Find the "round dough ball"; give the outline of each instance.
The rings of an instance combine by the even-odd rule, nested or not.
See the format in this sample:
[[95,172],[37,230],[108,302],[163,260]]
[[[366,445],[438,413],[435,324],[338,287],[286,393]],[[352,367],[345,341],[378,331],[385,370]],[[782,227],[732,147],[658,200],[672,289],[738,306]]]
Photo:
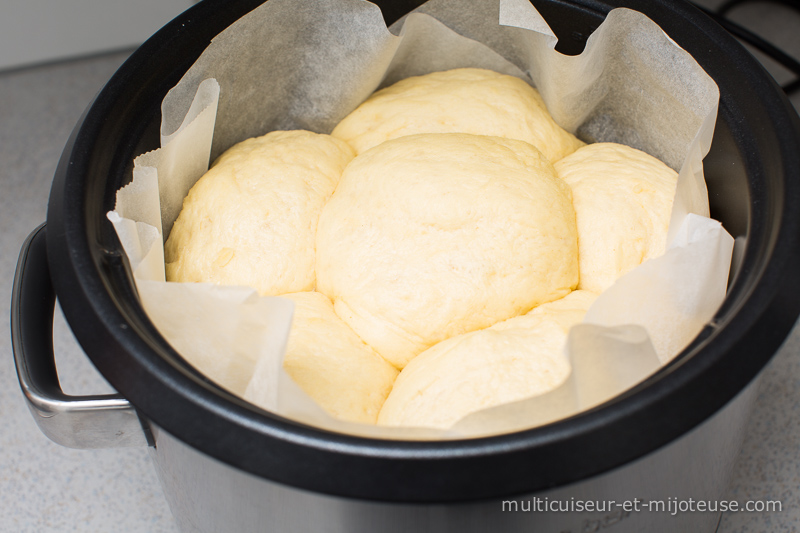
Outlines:
[[601,293],[620,277],[646,260],[662,255],[665,251],[667,234],[678,175],[661,161],[639,150],[615,143],[597,143],[583,147],[554,165],[559,176],[571,186],[577,219],[580,267],[580,288]]
[[473,68],[461,68],[404,79],[375,93],[336,126],[332,135],[349,143],[359,154],[387,140],[418,133],[466,133],[522,140],[536,146],[550,161],[555,161],[571,153],[584,144],[553,121],[538,91],[520,79],[488,70]]
[[504,321],[489,328],[450,338],[425,351],[408,364],[400,374],[379,415],[378,424],[390,426],[410,426],[448,429],[468,414],[487,408],[536,396],[552,390],[565,381],[570,372],[569,362],[564,352],[569,327],[581,321],[596,295],[587,291],[575,291],[562,299],[539,306],[527,314]]
[[357,334],[399,369],[416,355],[439,341],[527,312],[536,305],[563,297],[577,285],[578,275],[576,224],[569,187],[557,177],[551,164],[532,145],[516,140],[461,134],[424,134],[392,139],[356,157],[346,169],[338,187],[321,214],[317,237],[317,289],[332,298],[337,313]]
[[191,282],[212,282],[218,284],[251,286],[263,295],[273,295],[314,289],[315,255],[314,244],[319,213],[334,190],[344,168],[354,155],[351,148],[337,138],[305,131],[275,131],[261,137],[249,139],[235,145],[220,156],[211,168],[190,190],[165,245],[166,276],[168,281]]
[[337,418],[349,421],[374,424],[397,375],[397,370],[362,341],[335,313],[331,302],[325,295],[315,292],[302,292],[281,296],[290,299],[296,304],[283,367],[296,383],[327,412]]

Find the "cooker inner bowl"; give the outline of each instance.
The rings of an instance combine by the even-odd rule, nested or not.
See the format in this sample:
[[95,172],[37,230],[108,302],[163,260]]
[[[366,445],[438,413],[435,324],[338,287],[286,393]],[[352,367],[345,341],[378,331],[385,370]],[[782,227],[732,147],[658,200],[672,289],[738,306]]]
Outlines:
[[[127,261],[105,213],[113,208],[116,190],[131,180],[133,157],[159,147],[160,102],[204,49],[213,36],[259,4],[258,0],[204,1],[168,25],[135,52],[86,111],[66,148],[55,177],[48,214],[48,252],[56,290],[69,323],[85,350],[106,378],[148,418],[186,443],[222,461],[258,475],[300,487],[370,499],[433,500],[483,498],[501,489],[509,495],[567,483],[613,468],[652,451],[703,421],[744,387],[777,349],[798,315],[798,284],[788,272],[799,264],[796,240],[799,217],[786,206],[798,201],[797,119],[777,88],[759,66],[730,36],[689,5],[638,1],[545,2],[536,4],[561,39],[578,33],[584,40],[612,7],[623,6],[645,12],[702,65],[720,87],[720,106],[713,143],[704,165],[712,215],[739,241],[742,253],[731,274],[727,299],[710,325],[678,357],[642,384],[605,404],[566,420],[515,434],[464,441],[426,442],[381,441],[329,433],[270,415],[221,390],[187,364],[159,335],[140,307]],[[379,2],[389,23],[421,2]],[[344,489],[317,472],[350,474],[355,480]],[[415,480],[388,489],[386,480],[394,477]],[[579,38],[574,46],[559,45],[560,51],[576,53],[583,46]],[[376,468],[384,472],[383,480],[369,479]]]

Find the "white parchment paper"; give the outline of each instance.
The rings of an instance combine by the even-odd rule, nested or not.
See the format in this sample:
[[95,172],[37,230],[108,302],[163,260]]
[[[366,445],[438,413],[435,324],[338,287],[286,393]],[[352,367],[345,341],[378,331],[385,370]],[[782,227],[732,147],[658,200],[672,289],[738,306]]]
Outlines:
[[[528,0],[431,0],[387,30],[378,7],[361,0],[270,0],[217,36],[162,104],[162,148],[136,158],[132,183],[118,192],[116,210],[109,214],[131,263],[143,306],[157,328],[186,360],[226,389],[278,414],[336,431],[385,438],[461,438],[518,430],[554,421],[599,404],[640,382],[677,354],[712,317],[724,298],[733,240],[717,222],[708,218],[708,203],[701,162],[709,148],[717,112],[718,88],[696,63],[649,19],[629,9],[615,9],[591,36],[581,56],[565,56],[555,52],[556,38]],[[548,394],[471,414],[447,432],[414,428],[389,428],[342,422],[327,415],[286,375],[281,366],[291,320],[291,301],[258,295],[250,288],[164,282],[163,245],[188,190],[207,169],[209,161],[236,142],[277,129],[306,129],[326,134],[374,90],[409,76],[466,66],[487,68],[519,77],[538,88],[556,122],[588,141],[619,141],[659,157],[679,173],[667,254],[637,267],[598,298],[582,324],[572,328],[566,348],[573,372],[565,384]]]

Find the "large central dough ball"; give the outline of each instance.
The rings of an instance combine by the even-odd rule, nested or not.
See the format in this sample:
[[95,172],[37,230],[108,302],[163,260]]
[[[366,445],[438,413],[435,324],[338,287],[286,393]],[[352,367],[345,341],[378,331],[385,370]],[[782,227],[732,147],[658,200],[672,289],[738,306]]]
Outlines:
[[488,70],[472,68],[461,68],[404,79],[375,93],[338,124],[331,135],[346,141],[359,153],[388,140],[408,135],[424,133],[464,133],[495,136],[526,141],[539,149],[553,162],[571,153],[584,144],[555,123],[548,112],[538,91],[520,79]]
[[646,153],[624,145],[613,143],[596,143],[584,147],[554,165],[559,176],[571,186],[578,225],[580,268],[580,288],[600,293],[609,287],[620,277],[648,259],[660,256],[664,253],[678,174],[659,160]]
[[245,140],[226,151],[190,191],[165,245],[166,274],[168,281],[191,282],[210,282],[229,285],[248,285],[264,295],[276,295],[313,289],[315,256],[314,244],[319,213],[334,190],[344,168],[353,157],[353,151],[343,142],[330,136],[304,131],[275,131],[261,137]]
[[334,300],[336,313],[363,339],[399,369],[420,352],[447,337],[486,327],[530,310],[536,305],[563,297],[578,284],[578,268],[576,224],[569,186],[557,177],[552,166],[540,152],[523,141],[462,134],[425,134],[399,138],[382,144],[356,157],[343,173],[340,184],[322,212],[317,235],[317,289]]

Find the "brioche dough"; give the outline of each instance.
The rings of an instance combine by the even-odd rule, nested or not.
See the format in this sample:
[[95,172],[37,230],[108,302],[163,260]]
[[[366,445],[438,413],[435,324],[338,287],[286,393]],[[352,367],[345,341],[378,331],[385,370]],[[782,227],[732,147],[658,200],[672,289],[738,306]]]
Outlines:
[[331,300],[316,291],[282,295],[295,303],[295,310],[283,367],[296,383],[325,410],[334,417],[353,422],[374,423],[398,373],[396,369],[360,340],[356,334],[335,314]]
[[491,325],[568,294],[578,283],[577,236],[569,186],[557,177],[550,163],[532,145],[516,140],[461,134],[422,134],[390,140],[356,157],[345,171],[337,189],[321,213],[317,236],[317,289],[334,300],[336,313],[366,342],[396,367],[401,368],[418,353],[449,337]]
[[543,394],[559,386],[571,372],[564,350],[569,328],[580,321],[597,295],[637,264],[663,253],[678,174],[653,157],[626,146],[609,143],[585,145],[550,119],[538,92],[519,79],[480,69],[460,69],[407,79],[374,94],[337,126],[331,136],[302,131],[278,131],[239,143],[223,154],[190,191],[165,245],[167,280],[254,286],[262,295],[282,295],[296,304],[283,367],[293,380],[330,415],[350,422],[448,429],[463,417],[478,410]]
[[387,140],[419,133],[465,133],[494,136],[521,140],[534,145],[553,162],[573,152],[584,144],[556,124],[550,116],[538,92],[522,80],[488,70],[472,68],[462,68],[404,79],[375,93],[336,126],[332,135],[349,143],[359,154]]
[[226,151],[190,191],[165,245],[166,274],[169,281],[206,282],[229,285],[247,285],[256,289],[263,295],[273,295],[314,289],[314,242],[319,213],[336,186],[344,168],[354,155],[344,142],[329,136],[303,131],[275,131],[261,137],[245,140]]
[[453,337],[434,346],[413,359],[400,374],[378,417],[379,425],[429,427],[447,429],[468,414],[483,409],[543,394],[559,386],[569,376],[570,366],[564,351],[568,331],[571,326],[580,322],[597,295],[587,291],[574,291],[564,298],[538,307],[525,315],[512,318],[485,329]]
[[660,256],[665,252],[667,234],[678,174],[659,160],[641,151],[616,143],[596,143],[584,147],[555,164],[558,175],[571,186],[577,219],[580,266],[580,288],[597,292],[601,292],[613,284],[616,279],[648,259]]

